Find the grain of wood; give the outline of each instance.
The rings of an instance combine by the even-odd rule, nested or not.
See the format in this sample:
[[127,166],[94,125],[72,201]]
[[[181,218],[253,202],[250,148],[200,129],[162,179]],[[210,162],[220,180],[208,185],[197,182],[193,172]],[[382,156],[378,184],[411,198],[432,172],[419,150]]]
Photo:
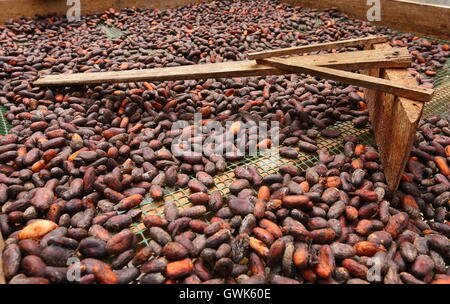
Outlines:
[[[376,21],[373,23],[392,27],[405,31],[409,31],[413,32],[445,39],[450,39],[450,8],[443,6],[409,2],[410,1],[388,0],[380,0],[381,12],[382,17],[380,21]],[[56,0],[2,0],[0,3],[0,23],[9,18],[18,19],[23,16],[28,17],[32,17],[36,14],[44,14],[54,13],[61,15],[65,15],[67,11],[66,1]],[[82,15],[101,12],[111,8],[118,10],[126,7],[153,8],[164,9],[192,3],[204,2],[209,0],[120,0],[81,0],[81,11]],[[308,8],[324,9],[325,8],[336,7],[341,11],[353,17],[363,20],[367,20],[367,11],[369,7],[366,0],[283,0],[283,2]]]
[[[68,9],[71,5],[66,4],[69,1],[57,0],[0,0],[0,23],[1,23],[10,18],[17,20],[23,16],[28,17],[34,17],[35,14],[47,15],[48,14],[56,14],[62,16],[66,15]],[[193,3],[207,2],[212,0],[127,0],[80,0],[81,15],[100,13],[112,8],[116,10],[132,7],[152,9],[163,9],[172,8]]]
[[[380,0],[381,16],[381,21],[370,21],[374,24],[387,26],[404,31],[411,32],[448,40],[450,39],[450,7],[397,0]],[[369,9],[374,4],[368,5],[368,0],[285,0],[283,1],[295,6],[301,6],[307,8],[322,10],[328,8],[334,7],[351,17],[367,21],[367,13]]]
[[353,46],[364,46],[371,45],[375,43],[380,43],[389,41],[389,37],[385,36],[369,36],[369,37],[353,39],[338,41],[315,44],[302,46],[279,49],[250,53],[248,54],[248,58],[254,60],[288,55],[301,54],[317,51]]
[[431,100],[434,91],[431,89],[422,88],[416,85],[406,85],[399,82],[350,72],[337,70],[335,69],[310,65],[292,64],[288,59],[274,58],[264,59],[262,62],[292,73],[303,73],[342,82],[353,85],[369,88],[407,98],[413,99],[419,101],[426,102]]
[[0,284],[6,284],[6,282],[3,269],[3,256],[4,242],[1,232],[0,234]]
[[[51,75],[42,75],[33,85],[42,86],[64,86],[94,84],[125,82],[148,81],[166,81],[199,79],[235,77],[278,75],[285,74],[285,72],[276,68],[260,64],[253,60],[248,61],[237,61],[220,63],[149,69],[122,71],[67,74]],[[305,64],[323,66],[345,70],[352,70],[383,67],[408,67],[411,63],[411,57],[406,48],[396,48],[395,50],[383,51],[380,52],[371,50],[365,51],[348,52],[333,54],[302,56],[297,56],[289,58],[289,62],[296,64]]]
[[[368,103],[369,113],[376,142],[378,147],[386,181],[390,190],[396,190],[400,182],[402,174],[411,151],[415,135],[424,107],[424,103],[370,89],[364,89],[365,98]],[[401,69],[388,69],[380,71],[380,69],[373,69],[365,72],[365,73],[372,76],[378,76],[399,83],[411,86],[417,85],[416,81],[407,70]],[[387,50],[392,47],[387,43],[374,45],[375,50]]]

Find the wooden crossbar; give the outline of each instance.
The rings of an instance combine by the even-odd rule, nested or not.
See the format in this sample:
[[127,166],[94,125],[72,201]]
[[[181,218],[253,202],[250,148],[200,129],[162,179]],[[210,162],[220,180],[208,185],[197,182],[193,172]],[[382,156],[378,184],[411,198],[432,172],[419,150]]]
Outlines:
[[[370,117],[389,189],[393,191],[397,188],[409,154],[411,150],[414,136],[423,110],[424,102],[431,99],[434,90],[418,87],[415,80],[406,69],[398,69],[409,67],[411,63],[411,57],[406,48],[392,48],[386,41],[386,37],[368,37],[351,41],[346,41],[262,52],[250,55],[254,60],[151,69],[139,70],[86,73],[41,76],[34,84],[38,86],[60,86],[83,85],[106,83],[148,81],[167,81],[214,78],[277,75],[295,73],[303,73],[365,87],[365,97],[368,103]],[[273,56],[288,55],[353,45],[363,45],[370,50],[319,55],[297,56],[285,58],[274,58]],[[363,74],[347,72],[358,70]]]
[[[396,190],[401,180],[401,177],[410,154],[420,119],[422,115],[425,103],[405,98],[371,89],[364,89],[365,99],[369,109],[369,114],[374,135],[380,154],[381,161],[386,181],[390,190]],[[412,86],[417,84],[416,79],[405,69],[373,69],[362,72],[368,75],[387,79],[397,83]],[[374,44],[373,48],[377,50],[388,50],[393,48],[388,43]]]
[[[166,81],[200,79],[216,78],[258,76],[279,75],[286,74],[281,70],[267,65],[259,64],[253,60],[246,61],[238,61],[210,64],[206,64],[172,67],[137,70],[82,73],[51,75],[44,75],[35,81],[33,85],[40,86],[66,86],[96,84],[107,83],[130,82],[147,81]],[[377,68],[402,68],[409,67],[411,63],[411,56],[406,48],[397,48],[392,50],[384,51],[371,50],[339,53],[335,54],[300,56],[290,57],[289,60],[293,64],[322,66],[344,70],[353,70]]]
[[417,86],[412,86],[403,84],[386,79],[359,74],[351,72],[337,70],[331,68],[309,65],[296,64],[286,59],[275,58],[273,59],[265,59],[261,62],[292,73],[304,73],[316,76],[346,83],[380,91],[415,100],[427,102],[431,100],[434,91],[431,89],[422,88]]
[[337,48],[353,46],[369,46],[373,44],[378,43],[387,42],[390,38],[386,36],[368,36],[370,37],[352,39],[332,42],[314,44],[310,45],[294,47],[279,49],[250,53],[248,54],[248,58],[253,60],[289,55],[300,54],[317,51],[326,50]]
[[0,235],[0,285],[6,283],[5,278],[3,267],[3,255],[2,255],[4,248],[4,242],[3,237],[1,232]]

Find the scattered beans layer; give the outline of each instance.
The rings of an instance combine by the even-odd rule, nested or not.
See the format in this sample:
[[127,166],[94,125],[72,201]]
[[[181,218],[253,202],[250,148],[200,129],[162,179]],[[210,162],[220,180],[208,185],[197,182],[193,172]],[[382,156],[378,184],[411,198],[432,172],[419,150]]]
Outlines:
[[[65,18],[44,16],[9,23],[0,28],[0,103],[8,108],[7,118],[13,126],[8,135],[0,137],[0,229],[5,240],[4,273],[9,283],[65,283],[79,266],[81,283],[275,283],[449,283],[450,133],[448,116],[434,116],[422,122],[398,192],[390,193],[387,188],[376,148],[362,145],[355,137],[344,137],[344,154],[333,155],[317,146],[317,137],[342,138],[340,132],[329,128],[339,121],[351,121],[356,128],[369,126],[368,111],[360,88],[304,75],[294,75],[154,83],[135,83],[52,89],[35,87],[31,84],[40,74],[94,72],[177,66],[246,59],[247,52],[383,34],[389,35],[393,46],[407,47],[415,60],[410,70],[421,85],[432,87],[432,77],[450,55],[449,46],[347,18],[335,10],[321,12],[296,8],[274,1],[218,1],[163,11],[134,9],[106,12],[85,17],[78,23],[69,24]],[[226,170],[227,164],[244,157],[236,153],[221,156],[216,153],[185,156],[173,155],[170,144],[180,133],[171,129],[178,120],[192,121],[195,113],[201,113],[203,120],[234,121],[232,132],[236,132],[244,122],[279,121],[279,141],[285,145],[279,153],[284,157],[296,159],[299,151],[318,154],[319,162],[304,173],[293,165],[283,165],[277,174],[262,177],[256,167],[237,167],[229,196],[207,190],[214,185],[213,176]],[[180,211],[172,201],[165,202],[165,215],[142,215],[138,207],[146,195],[158,201],[163,199],[165,186],[189,187],[192,207]],[[142,249],[129,225],[142,220],[152,240]],[[125,34],[120,38],[107,38],[99,24],[118,27]],[[191,136],[189,140],[203,146],[208,138]],[[78,258],[82,264],[67,265],[69,258]],[[233,143],[224,139],[219,145],[222,150]],[[207,223],[203,217],[209,210],[214,213]],[[265,140],[257,145],[269,147],[271,143]],[[345,48],[335,51],[354,51],[358,48]],[[217,148],[205,145],[208,152]]]

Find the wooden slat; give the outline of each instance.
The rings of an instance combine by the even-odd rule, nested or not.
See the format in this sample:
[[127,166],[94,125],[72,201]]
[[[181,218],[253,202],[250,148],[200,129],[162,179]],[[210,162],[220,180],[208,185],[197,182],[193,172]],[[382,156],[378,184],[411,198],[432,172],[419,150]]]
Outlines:
[[[428,4],[408,1],[392,0],[380,0],[381,14],[381,21],[370,22],[375,24],[387,26],[404,31],[418,33],[424,35],[450,40],[450,7],[446,6]],[[353,18],[357,18],[367,22],[367,12],[372,5],[368,5],[366,0],[284,0],[282,1],[297,6],[321,10],[333,7]],[[337,20],[335,27],[340,26]]]
[[390,38],[386,36],[368,36],[370,37],[352,39],[339,41],[330,42],[294,47],[286,48],[256,52],[248,54],[248,58],[254,60],[262,59],[266,58],[283,56],[288,55],[300,54],[317,51],[335,49],[333,48],[338,48],[354,46],[365,46],[377,43],[387,42]]
[[[52,75],[43,75],[33,84],[39,86],[63,86],[93,84],[125,82],[148,81],[166,81],[213,78],[256,76],[279,75],[286,73],[274,67],[258,64],[255,60],[249,61],[241,61],[218,63],[162,68],[138,70],[104,72],[84,73]],[[288,59],[294,64],[306,64],[331,67],[346,70],[352,70],[382,67],[405,67],[409,66],[411,62],[411,58],[406,48],[396,48],[395,50],[383,51],[381,52],[372,50],[321,55],[301,56],[296,56]]]
[[[384,93],[369,89],[364,89],[365,98],[368,103],[370,118],[384,171],[385,177],[390,190],[396,190],[400,182],[402,174],[411,151],[415,135],[425,104],[413,100]],[[401,69],[389,69],[383,70],[377,69],[373,69],[366,72],[370,76],[380,76],[386,79],[410,86],[417,85],[416,81],[407,70]],[[391,48],[388,43],[374,45],[375,50],[387,50]]]
[[[17,20],[23,16],[28,17],[34,17],[35,14],[47,15],[48,14],[56,14],[61,16],[65,16],[69,7],[66,0],[0,0],[0,23],[1,23],[10,18]],[[131,7],[154,9],[162,9],[173,8],[192,3],[208,2],[212,0],[80,0],[81,15],[83,15],[103,12],[111,8],[118,10]]]
[[4,242],[3,237],[0,231],[0,284],[5,284],[6,282],[3,269],[3,258]]
[[310,65],[293,64],[288,59],[276,58],[272,58],[268,59],[264,59],[262,62],[283,70],[294,73],[304,73],[316,76],[363,87],[373,89],[403,97],[425,102],[430,101],[434,90],[419,87],[416,85],[412,86],[403,84],[399,82],[389,80],[346,71],[342,71],[326,67],[322,67]]
[[[389,0],[380,0],[381,4],[381,20],[375,23],[392,27],[398,29],[434,36],[445,39],[450,39],[450,8],[442,6],[425,4],[407,1]],[[59,15],[65,15],[68,8],[66,1],[60,0],[2,0],[0,3],[0,23],[9,18],[18,19],[22,16],[32,17],[36,14],[43,14],[56,13]],[[106,0],[81,0],[81,10],[83,15],[104,11],[110,8],[118,10],[127,7],[150,8],[157,8],[162,9],[197,2],[211,1],[209,0]],[[370,6],[367,4],[367,0],[282,0],[285,2],[310,8],[322,9],[332,7],[336,7],[341,11],[351,16],[363,20],[367,20],[366,14]]]

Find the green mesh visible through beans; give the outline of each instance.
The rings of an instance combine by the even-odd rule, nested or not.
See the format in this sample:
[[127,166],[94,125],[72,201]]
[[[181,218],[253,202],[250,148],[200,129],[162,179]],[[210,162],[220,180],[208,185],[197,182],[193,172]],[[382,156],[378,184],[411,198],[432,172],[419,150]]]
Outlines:
[[445,65],[441,69],[437,71],[435,78],[435,92],[432,101],[425,105],[424,114],[424,118],[435,115],[441,115],[450,114],[450,59],[448,59]]
[[[282,164],[290,163],[294,164],[303,171],[315,165],[318,160],[317,154],[305,153],[301,152],[299,158],[295,160],[279,157],[278,152],[278,148],[274,148],[261,153],[256,156],[248,157],[241,161],[228,164],[225,172],[214,177],[215,187],[209,191],[219,190],[224,196],[228,195],[229,191],[228,187],[234,180],[234,175],[233,170],[238,166],[245,166],[255,165],[262,176],[276,173]],[[425,119],[434,115],[450,115],[450,58],[443,68],[439,69],[435,76],[435,93],[431,102],[426,103],[423,115]],[[326,148],[332,154],[338,154],[343,152],[343,136],[357,136],[362,144],[368,145],[374,143],[374,137],[372,131],[367,128],[354,128],[352,122],[338,122],[330,128],[340,130],[342,133],[340,137],[336,139],[332,139],[321,137],[317,139],[319,148]],[[148,214],[155,214],[162,215],[163,211],[164,201],[173,200],[181,209],[190,205],[188,198],[190,194],[190,190],[186,188],[167,188],[166,186],[164,200],[155,203],[151,198],[146,198],[140,206],[144,216]],[[148,245],[149,240],[148,231],[142,223],[134,223],[133,228],[140,240],[140,245]],[[449,45],[449,41],[442,40],[441,43]],[[207,222],[209,213],[203,217]]]
[[126,34],[118,28],[114,26],[111,26],[103,24],[99,24],[98,26],[97,24],[97,28],[102,30],[109,39],[116,39],[120,38]]
[[[229,186],[235,179],[233,170],[240,165],[246,167],[252,165],[257,167],[259,172],[262,176],[266,176],[270,174],[276,173],[281,165],[289,163],[294,164],[303,171],[312,166],[318,161],[317,154],[299,152],[299,158],[294,160],[280,157],[278,152],[280,148],[274,148],[263,151],[256,156],[250,156],[241,161],[229,163],[224,173],[219,174],[214,177],[215,185],[210,191],[218,190],[226,197],[229,193]],[[343,152],[343,137],[348,135],[357,136],[363,144],[373,144],[373,135],[370,129],[366,128],[354,128],[352,122],[338,122],[331,128],[340,130],[342,133],[340,137],[336,139],[330,139],[319,136],[317,140],[319,148],[327,148],[333,154],[337,154]],[[150,198],[146,198],[140,206],[144,217],[148,214],[152,214],[163,215],[163,210],[164,202],[170,200],[174,201],[180,209],[190,206],[188,198],[191,193],[189,189],[177,187],[171,188],[166,187],[164,199],[160,201],[154,201]],[[141,223],[133,223],[133,229],[140,238],[140,245],[148,245],[149,239],[146,227]],[[209,214],[206,214],[203,219],[207,220]]]
[[0,134],[5,136],[12,127],[5,117],[6,112],[7,114],[7,109],[3,106],[0,105]]
[[[234,175],[233,170],[238,166],[248,166],[253,165],[257,167],[261,175],[265,176],[277,172],[279,166],[283,164],[290,163],[294,164],[303,170],[313,166],[318,161],[317,154],[300,153],[300,157],[296,160],[280,158],[278,154],[278,148],[274,148],[265,151],[255,156],[248,157],[241,161],[228,164],[225,172],[214,177],[216,186],[210,191],[219,190],[224,196],[228,195],[229,191],[228,187],[234,180]],[[423,116],[425,118],[435,115],[450,115],[450,58],[445,65],[435,74],[435,93],[432,101],[426,103]],[[360,129],[354,128],[352,122],[339,122],[330,128],[342,130],[342,134],[338,139],[333,139],[318,137],[318,147],[327,149],[333,154],[343,153],[343,136],[358,136],[362,144],[374,144],[374,138],[370,129],[366,128]],[[184,208],[189,206],[188,196],[190,195],[189,189],[176,187],[171,188],[166,187],[163,201],[156,202],[147,196],[139,207],[142,211],[144,216],[148,214],[163,214],[163,209],[164,201],[171,200],[175,201],[179,208]],[[149,238],[146,227],[140,222],[133,223],[133,229],[139,237],[141,245],[148,245]],[[5,117],[7,110],[4,106],[0,106],[0,134],[5,135],[8,131],[12,127]],[[98,28],[104,31],[110,39],[119,38],[125,33],[116,28],[104,25],[99,25]],[[443,44],[449,44],[449,41],[442,40],[421,36],[430,40],[437,40]],[[203,219],[208,221],[210,214],[206,214]]]

